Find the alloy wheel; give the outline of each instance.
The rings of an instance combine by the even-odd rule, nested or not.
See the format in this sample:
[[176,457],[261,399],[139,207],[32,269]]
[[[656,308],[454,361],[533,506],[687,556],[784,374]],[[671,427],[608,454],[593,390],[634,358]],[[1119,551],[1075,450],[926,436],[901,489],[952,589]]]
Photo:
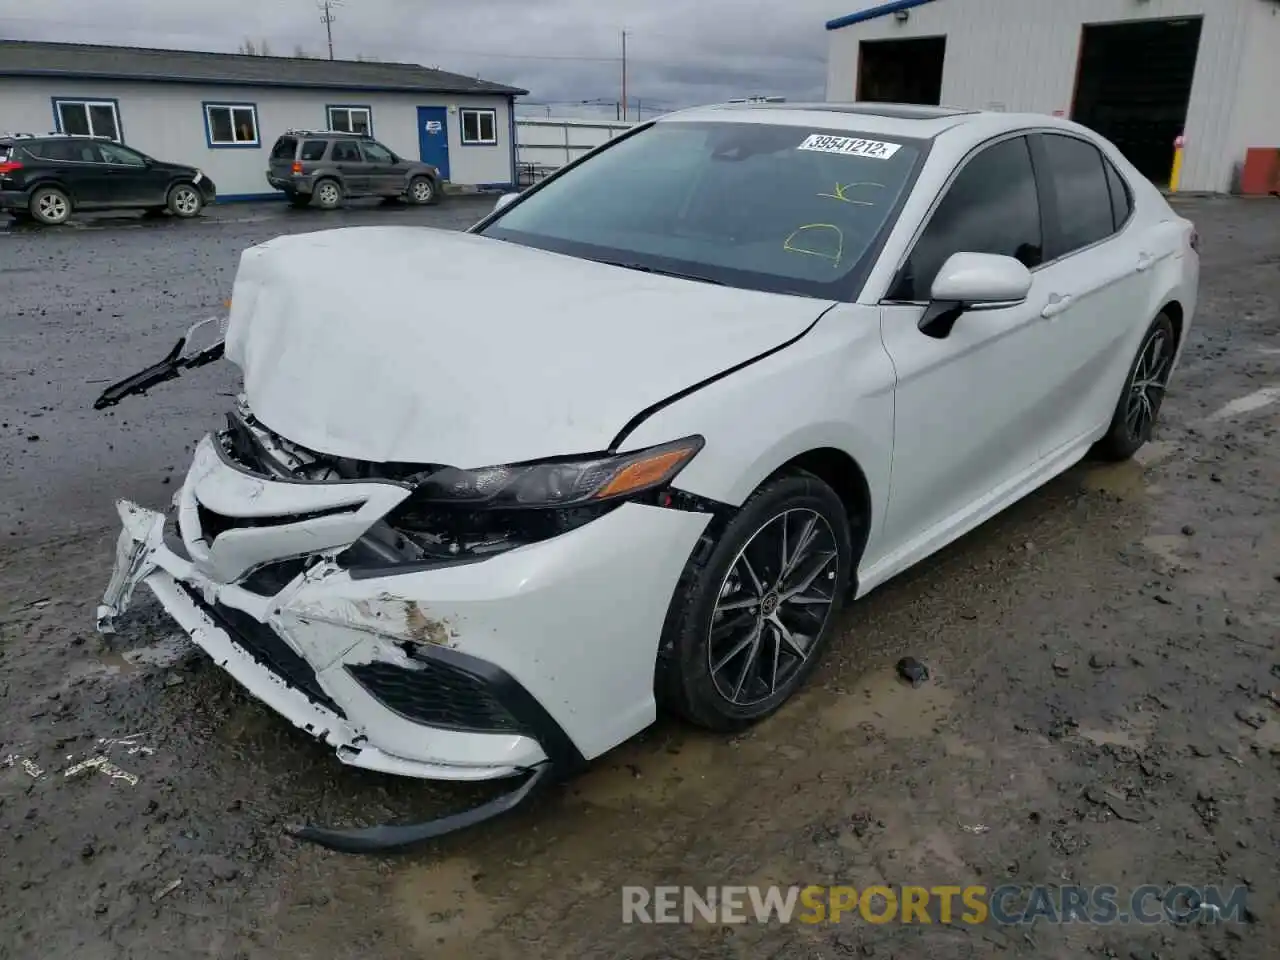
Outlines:
[[837,540],[828,520],[812,509],[789,509],[768,520],[748,540],[731,565],[722,584],[712,616],[707,647],[709,673],[718,693],[732,705],[746,707],[768,700],[786,688],[808,660],[824,628],[834,602],[839,570]]
[[331,183],[326,183],[321,186],[319,193],[320,202],[325,205],[336,204],[338,199],[338,191],[336,186]]
[[1162,330],[1156,330],[1145,343],[1131,379],[1125,413],[1125,430],[1132,440],[1141,440],[1148,436],[1153,426],[1165,392],[1173,356],[1167,336]]
[[421,180],[414,183],[412,189],[414,201],[420,204],[424,204],[428,202],[432,199],[434,192],[431,183],[425,180]]
[[37,203],[39,211],[43,218],[49,222],[61,222],[69,215],[69,205],[67,201],[62,195],[55,193],[46,193],[41,196]]
[[193,215],[198,209],[199,203],[199,199],[194,190],[187,188],[180,188],[175,195],[175,206],[179,213],[185,215]]

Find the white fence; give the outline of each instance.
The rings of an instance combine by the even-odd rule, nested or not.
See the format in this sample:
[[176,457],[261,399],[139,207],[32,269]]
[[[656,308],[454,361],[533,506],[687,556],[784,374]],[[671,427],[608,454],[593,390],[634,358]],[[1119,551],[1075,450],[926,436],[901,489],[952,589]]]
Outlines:
[[636,126],[634,122],[516,117],[517,158],[522,183],[527,183],[536,180],[576,159],[592,149]]

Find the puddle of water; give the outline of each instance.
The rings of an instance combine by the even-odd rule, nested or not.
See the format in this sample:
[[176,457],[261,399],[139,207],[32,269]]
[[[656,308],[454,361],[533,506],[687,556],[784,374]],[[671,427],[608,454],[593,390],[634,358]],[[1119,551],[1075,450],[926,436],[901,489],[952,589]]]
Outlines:
[[822,711],[822,721],[825,726],[840,731],[851,731],[865,724],[872,727],[890,739],[912,739],[933,736],[935,728],[946,721],[955,698],[953,693],[931,681],[916,689],[902,682],[892,667],[869,673],[850,691]]
[[502,916],[500,906],[476,890],[476,879],[480,874],[479,867],[465,858],[449,858],[400,872],[395,879],[393,893],[393,909],[402,927],[420,948],[438,956],[463,956],[465,945],[477,936],[491,929]]
[[1144,479],[1144,466],[1134,461],[1119,463],[1091,467],[1085,471],[1081,479],[1082,486],[1086,489],[1119,497],[1125,500],[1143,498],[1151,494],[1152,490]]
[[185,634],[174,634],[151,645],[126,651],[120,655],[124,662],[133,666],[149,666],[164,667],[173,665],[195,649],[195,645]]
[[1173,567],[1184,567],[1186,563],[1180,551],[1187,546],[1186,537],[1177,535],[1151,535],[1142,540],[1143,547],[1157,557]]
[[1154,441],[1146,444],[1133,455],[1133,461],[1144,468],[1150,467],[1169,459],[1177,450],[1177,445],[1170,441]]

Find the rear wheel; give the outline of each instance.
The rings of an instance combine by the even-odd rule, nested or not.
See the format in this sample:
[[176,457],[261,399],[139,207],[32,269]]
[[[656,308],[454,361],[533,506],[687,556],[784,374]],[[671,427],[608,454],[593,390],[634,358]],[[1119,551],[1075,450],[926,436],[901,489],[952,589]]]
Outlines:
[[69,217],[72,209],[71,201],[65,192],[55,187],[40,187],[31,195],[29,211],[34,218],[44,224],[57,225],[64,223]]
[[1098,453],[1105,458],[1118,461],[1130,458],[1150,440],[1163,402],[1176,348],[1176,339],[1172,323],[1168,316],[1162,313],[1151,324],[1129,371],[1124,391],[1117,404],[1109,430],[1098,445]]
[[335,179],[323,179],[316,184],[313,191],[314,203],[323,210],[333,210],[340,206],[343,198],[343,191],[341,186]]
[[801,687],[816,666],[843,604],[851,574],[852,550],[849,521],[841,500],[827,484],[809,473],[797,472],[775,478],[755,493],[707,550],[697,552],[686,569],[665,626],[657,670],[657,692],[664,704],[693,722],[715,730],[739,730],[773,713]]
[[167,206],[170,212],[179,218],[192,218],[199,214],[203,206],[203,200],[197,188],[191,184],[185,183],[180,183],[171,188],[168,195]]
[[435,184],[428,176],[417,176],[410,181],[407,191],[408,198],[414,205],[425,205],[434,203],[437,199],[437,189]]

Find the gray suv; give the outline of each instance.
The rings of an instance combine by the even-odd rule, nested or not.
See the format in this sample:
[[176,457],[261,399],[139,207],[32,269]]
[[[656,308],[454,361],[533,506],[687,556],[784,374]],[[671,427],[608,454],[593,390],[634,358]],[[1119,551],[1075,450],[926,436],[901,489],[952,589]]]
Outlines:
[[404,159],[367,135],[332,131],[289,130],[277,139],[271,151],[267,179],[272,187],[285,193],[292,205],[301,207],[313,204],[325,210],[340,207],[346,197],[376,197],[404,199],[413,204],[431,204],[439,202],[443,193],[438,169],[428,164]]

